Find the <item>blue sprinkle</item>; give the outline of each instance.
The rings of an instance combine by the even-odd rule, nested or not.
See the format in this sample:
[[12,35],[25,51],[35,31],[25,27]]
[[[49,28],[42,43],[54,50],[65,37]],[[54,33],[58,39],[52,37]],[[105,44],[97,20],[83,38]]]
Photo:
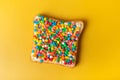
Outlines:
[[36,40],[34,43],[37,44]]
[[65,56],[66,56],[65,52],[64,55]]
[[52,39],[52,36],[50,36],[50,39]]
[[34,29],[34,32],[37,32],[37,29]]
[[41,20],[44,20],[44,16],[41,16]]
[[76,34],[77,38],[80,34]]
[[38,38],[39,37],[42,35],[38,34]]
[[71,26],[74,28],[76,28],[76,25]]
[[64,56],[68,56],[68,55],[65,51]]
[[63,24],[64,22],[65,21],[60,21],[60,24]]
[[68,37],[67,40],[70,40],[70,37]]
[[71,55],[70,58],[73,58]]
[[70,51],[70,48],[68,46],[67,50]]
[[56,22],[54,20],[52,23],[52,26],[56,26]]
[[46,34],[46,31],[44,31],[44,34]]
[[68,34],[69,38],[71,35],[72,34]]
[[38,54],[38,56],[41,56],[41,54]]
[[39,24],[39,21],[34,21],[35,24]]
[[71,22],[68,22],[69,27],[71,24]]
[[32,50],[32,53],[34,53],[34,50]]
[[60,55],[62,55],[62,52],[60,52]]
[[70,61],[71,60],[68,60],[68,64]]
[[36,46],[36,49],[40,48],[38,47],[40,46]]
[[50,55],[48,55],[48,58],[50,58]]
[[72,47],[72,51],[75,51],[77,49],[73,48]]
[[41,58],[40,60],[41,64],[43,61]]
[[55,46],[56,46],[56,42],[52,42],[52,45]]
[[56,34],[58,34],[59,30],[56,30]]

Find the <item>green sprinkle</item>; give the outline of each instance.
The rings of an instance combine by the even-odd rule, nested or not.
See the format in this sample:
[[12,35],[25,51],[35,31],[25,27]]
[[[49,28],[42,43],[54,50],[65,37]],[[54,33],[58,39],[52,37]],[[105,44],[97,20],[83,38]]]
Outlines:
[[65,41],[63,45],[66,46],[67,46],[67,43]]
[[64,21],[60,21],[60,24],[64,24]]
[[48,46],[48,51],[52,52],[51,51],[51,48],[49,47]]
[[60,60],[60,57],[58,55],[57,62],[61,61]]
[[41,23],[44,24],[45,23],[44,20],[41,20]]
[[58,34],[60,30],[59,28],[57,31],[56,29],[56,34]]
[[45,55],[42,55],[42,59],[44,56]]
[[72,25],[71,24],[71,22],[68,22],[68,26]]
[[76,60],[72,59],[72,63],[73,62]]
[[46,17],[46,20],[48,20],[48,17]]
[[64,60],[67,62],[70,62],[70,60],[68,59]]
[[60,41],[60,38],[56,38],[57,41]]
[[67,36],[64,36],[64,39],[67,40]]
[[70,51],[66,50],[65,53],[66,56],[68,56],[68,52]]
[[52,22],[52,19],[49,19],[49,22]]
[[36,46],[37,51],[38,50],[41,50],[42,48],[42,46]]
[[55,34],[51,34],[53,37],[57,35]]
[[34,44],[37,44],[37,41],[34,41]]
[[38,17],[41,17],[41,14],[38,14]]
[[65,48],[65,46],[63,45],[60,46],[63,48]]
[[57,54],[59,54],[57,50],[56,53]]
[[66,32],[66,28],[62,28],[62,32]]
[[52,30],[52,26],[49,26],[48,28],[51,32]]

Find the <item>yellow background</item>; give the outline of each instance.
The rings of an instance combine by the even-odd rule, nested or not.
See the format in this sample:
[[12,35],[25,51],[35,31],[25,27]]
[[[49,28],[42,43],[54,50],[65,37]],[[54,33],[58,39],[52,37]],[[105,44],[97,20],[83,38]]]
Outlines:
[[[120,0],[0,0],[0,80],[54,80],[120,80]],[[81,37],[79,51],[79,59],[78,57],[79,62],[75,68],[70,68],[52,64],[43,64],[35,63],[30,60],[31,48],[32,48],[33,28],[33,18],[39,13],[41,13],[48,16],[60,19],[69,20],[83,20],[87,23],[85,23],[85,28]]]

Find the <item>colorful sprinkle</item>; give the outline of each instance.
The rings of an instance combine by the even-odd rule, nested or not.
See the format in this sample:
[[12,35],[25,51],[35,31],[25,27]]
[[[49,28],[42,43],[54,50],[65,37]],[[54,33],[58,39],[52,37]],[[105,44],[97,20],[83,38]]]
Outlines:
[[37,15],[34,20],[34,30],[33,43],[33,47],[32,52],[33,56],[31,57],[34,57],[38,59],[40,63],[45,62],[59,63],[59,64],[64,65],[75,65],[77,49],[78,37],[80,36],[82,29],[83,26],[80,26],[83,24],[80,22],[76,22],[70,21],[72,22],[66,22],[49,18],[45,17],[41,15]]
[[41,58],[40,60],[41,64],[43,61]]

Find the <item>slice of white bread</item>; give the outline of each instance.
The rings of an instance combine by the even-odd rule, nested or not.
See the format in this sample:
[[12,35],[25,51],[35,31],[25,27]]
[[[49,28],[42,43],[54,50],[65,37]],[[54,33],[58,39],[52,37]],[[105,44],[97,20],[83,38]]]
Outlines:
[[74,67],[76,63],[76,56],[77,52],[78,44],[79,37],[81,33],[83,30],[84,25],[82,21],[78,21],[64,22],[64,21],[51,18],[46,17],[41,15],[37,15],[34,20],[34,28],[33,45],[32,49],[31,58],[34,62],[35,61],[42,63],[44,63],[42,62],[58,64],[71,67]]

